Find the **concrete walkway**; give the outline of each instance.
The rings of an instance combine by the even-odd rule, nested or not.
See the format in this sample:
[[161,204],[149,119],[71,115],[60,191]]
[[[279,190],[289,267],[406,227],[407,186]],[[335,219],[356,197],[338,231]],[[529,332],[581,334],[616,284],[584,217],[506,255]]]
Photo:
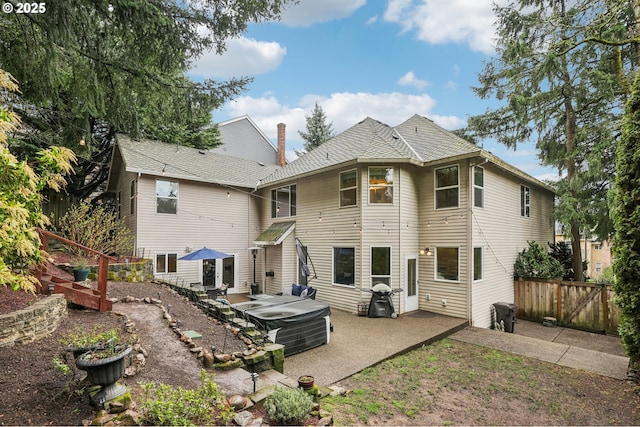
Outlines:
[[602,375],[621,380],[626,380],[627,369],[629,361],[623,354],[620,338],[607,335],[603,335],[559,327],[546,327],[536,323],[518,320],[515,326],[515,333],[505,333],[487,329],[469,327],[453,334],[450,338],[456,340],[492,348],[534,358],[563,366],[590,371]]

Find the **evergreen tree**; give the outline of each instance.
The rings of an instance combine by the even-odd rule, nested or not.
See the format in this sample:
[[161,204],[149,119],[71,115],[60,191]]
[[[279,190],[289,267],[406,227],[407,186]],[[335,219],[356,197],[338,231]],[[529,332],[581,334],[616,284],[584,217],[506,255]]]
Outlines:
[[630,358],[630,367],[637,372],[640,368],[640,166],[640,73],[635,79],[631,96],[626,105],[622,137],[616,151],[616,172],[614,206],[612,214],[615,227],[614,244],[615,261],[614,265],[616,302],[621,307],[621,315],[619,331],[627,354]]
[[[305,115],[306,123],[306,132],[299,131],[299,135],[305,140],[304,147],[305,152],[308,152],[322,144],[335,135],[335,134],[332,128],[332,123],[327,123],[327,118],[322,108],[316,103],[311,116]],[[303,153],[296,153],[299,155]]]
[[[580,244],[581,232],[594,233],[604,239],[608,238],[612,228],[608,213],[607,195],[614,166],[615,143],[620,131],[619,110],[624,89],[618,75],[617,61],[620,51],[606,44],[586,42],[598,26],[594,23],[601,11],[606,10],[609,1],[519,0],[514,4],[495,8],[498,19],[498,42],[496,59],[486,64],[479,78],[481,86],[474,89],[481,98],[495,96],[504,106],[469,119],[469,127],[480,138],[492,137],[514,150],[521,143],[535,140],[541,163],[558,168],[560,179],[556,184],[559,200],[555,216],[567,229],[572,241],[573,267],[576,281],[584,279]],[[628,17],[628,10],[622,10],[611,22],[617,23]],[[600,34],[618,30],[618,26],[600,26]]]
[[106,179],[115,131],[138,137],[146,137],[201,148],[209,148],[219,143],[218,128],[210,126],[211,111],[246,88],[251,79],[246,77],[235,78],[222,82],[211,80],[196,82],[184,76],[191,63],[210,48],[221,54],[225,48],[225,41],[244,32],[249,22],[276,19],[288,0],[234,0],[222,2],[217,0],[190,1],[168,0],[67,0],[46,2],[46,12],[38,14],[0,14],[0,56],[4,68],[20,81],[23,94],[21,104],[15,104],[15,110],[24,124],[23,132],[16,134],[10,145],[12,153],[22,159],[31,159],[39,149],[53,145],[63,146],[73,149],[79,157],[76,173],[67,190],[80,199],[89,195]]

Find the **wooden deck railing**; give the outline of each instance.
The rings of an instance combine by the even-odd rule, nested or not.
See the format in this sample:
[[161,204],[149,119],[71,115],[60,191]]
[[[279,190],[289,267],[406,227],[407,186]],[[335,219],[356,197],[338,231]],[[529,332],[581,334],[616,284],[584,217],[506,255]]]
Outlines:
[[[82,250],[87,253],[93,254],[99,257],[98,264],[98,288],[99,302],[98,307],[91,307],[97,309],[101,312],[110,310],[111,305],[106,296],[107,289],[108,271],[109,260],[115,261],[116,259],[100,252],[46,230],[38,229],[39,232],[43,250],[48,252],[49,246],[49,238],[55,239],[65,244]],[[37,291],[41,293],[46,289],[43,289],[42,282],[43,269],[41,267],[36,273],[36,277],[40,283],[40,289]],[[83,298],[81,296],[78,301],[82,305]],[[65,296],[70,293],[65,292]]]

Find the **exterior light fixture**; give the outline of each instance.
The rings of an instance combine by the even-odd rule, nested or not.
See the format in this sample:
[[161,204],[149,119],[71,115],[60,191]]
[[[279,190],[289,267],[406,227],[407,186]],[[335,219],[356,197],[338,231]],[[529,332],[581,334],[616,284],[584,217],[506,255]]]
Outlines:
[[426,248],[422,249],[419,251],[420,255],[432,256],[432,253],[429,247],[424,247]]

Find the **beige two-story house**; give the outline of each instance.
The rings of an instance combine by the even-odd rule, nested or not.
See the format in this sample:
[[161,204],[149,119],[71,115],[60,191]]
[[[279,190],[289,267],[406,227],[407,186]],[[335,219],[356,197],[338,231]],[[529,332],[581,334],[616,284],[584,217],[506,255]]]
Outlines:
[[[332,308],[355,312],[359,302],[370,300],[369,289],[378,282],[399,290],[393,298],[396,313],[424,310],[464,318],[479,327],[490,327],[492,303],[513,301],[513,262],[530,239],[545,244],[555,239],[552,214],[554,194],[550,187],[440,127],[427,118],[416,115],[394,128],[368,117],[293,162],[267,165],[263,162],[224,155],[217,163],[210,152],[195,158],[212,163],[208,170],[227,171],[226,180],[206,174],[195,162],[184,164],[163,156],[157,146],[147,151],[141,146],[133,150],[145,152],[156,167],[145,171],[126,166],[132,154],[123,146],[138,144],[129,140],[119,146],[122,159],[115,157],[112,190],[126,193],[127,181],[138,180],[136,202],[146,204],[130,221],[140,244],[154,252],[157,275],[166,274],[161,252],[179,256],[202,245],[234,253],[235,290],[244,292],[252,281],[253,268],[249,247],[257,248],[257,279],[263,292],[276,294],[293,283],[307,282],[317,290],[316,299],[329,303]],[[174,213],[158,212],[164,193],[161,187],[170,175],[179,188],[179,202]],[[188,261],[177,261],[171,273],[200,282],[203,267]],[[301,271],[296,239],[305,247],[313,274],[306,278]],[[278,135],[280,151],[284,149],[284,125]],[[222,273],[230,268],[222,263]]]

